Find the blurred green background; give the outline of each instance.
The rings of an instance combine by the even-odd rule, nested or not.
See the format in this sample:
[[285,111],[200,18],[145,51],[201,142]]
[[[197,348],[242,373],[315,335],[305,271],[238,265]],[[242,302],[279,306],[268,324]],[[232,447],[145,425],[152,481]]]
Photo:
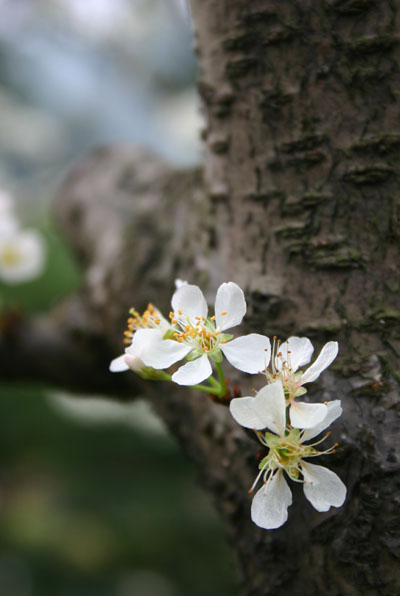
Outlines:
[[[55,389],[0,382],[0,596],[235,596],[234,562],[219,520],[207,496],[197,486],[194,470],[145,403],[117,404],[100,397],[84,398],[62,394]],[[56,189],[69,167],[91,148],[106,143],[129,142],[146,146],[182,168],[201,164],[200,126],[201,120],[194,84],[196,67],[189,11],[185,0],[0,0],[0,188],[13,194],[22,224],[39,228],[47,241],[48,257],[43,276],[28,283],[0,287],[5,303],[31,314],[47,311],[78,287],[81,279],[79,268],[51,218],[51,205]]]

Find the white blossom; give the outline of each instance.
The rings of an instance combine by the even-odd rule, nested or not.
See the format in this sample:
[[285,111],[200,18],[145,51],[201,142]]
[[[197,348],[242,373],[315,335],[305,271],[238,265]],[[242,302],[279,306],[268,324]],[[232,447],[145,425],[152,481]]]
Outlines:
[[[241,323],[246,311],[246,304],[243,292],[238,285],[232,282],[221,284],[218,290],[215,303],[215,315],[208,318],[208,307],[203,294],[198,286],[185,283],[180,284],[173,296],[172,303],[171,321],[175,328],[173,336],[175,342],[181,346],[181,352],[176,351],[174,363],[186,356],[189,361],[178,369],[172,376],[173,381],[182,385],[196,385],[211,376],[212,370],[210,359],[220,363],[223,354],[233,366],[247,373],[254,374],[263,371],[270,358],[270,343],[267,337],[255,333],[233,339],[231,335],[223,332]],[[163,367],[157,352],[145,354],[150,365],[156,369]]]
[[38,231],[31,229],[21,230],[10,220],[7,226],[0,227],[0,280],[9,284],[25,282],[39,276],[42,272],[45,264],[46,252],[45,244],[42,236]]
[[257,433],[262,444],[269,449],[268,454],[259,464],[260,471],[250,492],[262,476],[264,481],[262,488],[257,492],[252,502],[251,515],[253,522],[265,529],[279,528],[287,520],[287,510],[292,502],[291,492],[284,477],[283,471],[293,480],[302,483],[305,496],[318,511],[327,511],[332,506],[339,507],[343,504],[346,494],[346,487],[337,475],[324,467],[309,463],[303,458],[315,457],[324,453],[332,453],[334,448],[320,452],[315,449],[316,445],[323,441],[326,437],[313,444],[305,444],[328,427],[342,412],[339,399],[327,404],[325,418],[313,427],[303,430],[286,425],[286,400],[282,382],[279,380],[266,386],[254,397],[235,398],[231,401],[230,410],[236,421],[246,428],[267,429],[273,432]]

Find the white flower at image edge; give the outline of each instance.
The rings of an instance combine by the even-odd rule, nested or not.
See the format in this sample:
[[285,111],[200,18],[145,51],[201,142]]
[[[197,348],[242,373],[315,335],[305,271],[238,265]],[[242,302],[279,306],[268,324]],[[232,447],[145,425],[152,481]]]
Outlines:
[[[263,460],[261,470],[256,480],[264,473],[264,484],[252,500],[251,516],[254,523],[265,529],[275,529],[284,524],[288,516],[288,508],[292,502],[292,495],[283,473],[284,469],[293,480],[302,481],[305,496],[318,511],[328,511],[331,506],[339,507],[343,504],[346,494],[346,487],[338,476],[327,468],[304,461],[303,457],[314,457],[319,454],[312,446],[303,443],[317,436],[341,415],[342,410],[339,399],[328,403],[325,418],[315,426],[304,430],[292,429],[286,435],[286,402],[282,384],[278,381],[264,387],[255,398],[236,398],[231,401],[230,410],[235,420],[246,428],[266,428],[277,434],[265,439],[270,448],[268,455]],[[300,473],[304,480],[297,480]]]
[[208,307],[203,294],[199,287],[191,284],[181,284],[174,294],[172,300],[173,317],[171,322],[176,326],[175,341],[160,340],[158,348],[147,351],[145,355],[148,365],[156,369],[165,368],[165,359],[171,360],[170,365],[185,357],[190,361],[179,368],[172,376],[173,381],[181,385],[196,385],[212,375],[211,360],[219,361],[223,354],[233,366],[242,371],[252,374],[262,372],[270,358],[270,340],[265,336],[255,333],[234,339],[224,331],[240,324],[246,312],[246,304],[243,292],[237,284],[229,282],[221,285],[217,292],[215,303],[215,316],[208,318]]
[[45,243],[40,233],[35,230],[15,230],[12,226],[0,233],[0,280],[10,284],[19,283],[31,280],[39,276],[42,272],[45,264],[46,254],[46,248]]

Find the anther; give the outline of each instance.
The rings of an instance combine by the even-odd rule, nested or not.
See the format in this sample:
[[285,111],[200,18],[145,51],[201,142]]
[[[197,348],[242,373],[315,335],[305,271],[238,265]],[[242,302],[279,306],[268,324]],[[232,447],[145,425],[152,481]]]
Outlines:
[[223,311],[225,312],[221,312],[221,316],[223,316],[227,315],[227,311]]

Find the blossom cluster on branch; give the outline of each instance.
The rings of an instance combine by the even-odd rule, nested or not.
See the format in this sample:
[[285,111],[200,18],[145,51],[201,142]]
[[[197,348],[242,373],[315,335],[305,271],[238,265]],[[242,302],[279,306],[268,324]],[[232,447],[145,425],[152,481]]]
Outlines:
[[[234,282],[223,283],[217,291],[214,314],[209,316],[206,301],[200,287],[178,280],[176,290],[172,298],[172,308],[168,320],[151,303],[142,315],[132,308],[125,336],[126,352],[113,360],[110,366],[112,373],[130,369],[145,379],[170,381],[179,384],[193,387],[227,403],[234,419],[245,428],[253,430],[258,440],[269,451],[259,464],[259,471],[250,493],[262,477],[263,485],[254,496],[251,509],[252,521],[264,529],[279,528],[287,519],[292,495],[283,473],[293,481],[302,483],[305,496],[318,511],[328,511],[331,506],[340,507],[345,500],[346,488],[338,476],[327,468],[304,460],[324,454],[334,453],[336,445],[320,452],[316,447],[328,437],[329,432],[315,442],[309,443],[343,413],[339,400],[322,403],[311,403],[297,400],[307,392],[304,385],[316,380],[338,355],[338,342],[331,341],[326,344],[313,364],[304,373],[299,369],[310,362],[314,350],[309,338],[292,336],[282,343],[274,337],[272,345],[268,337],[255,333],[235,338],[227,331],[241,323],[246,312],[246,302],[242,289]],[[233,367],[250,374],[264,373],[267,384],[254,396],[236,397],[231,395],[221,364],[224,356]],[[187,361],[170,375],[166,370],[182,360]],[[213,364],[218,376],[213,375]]]

